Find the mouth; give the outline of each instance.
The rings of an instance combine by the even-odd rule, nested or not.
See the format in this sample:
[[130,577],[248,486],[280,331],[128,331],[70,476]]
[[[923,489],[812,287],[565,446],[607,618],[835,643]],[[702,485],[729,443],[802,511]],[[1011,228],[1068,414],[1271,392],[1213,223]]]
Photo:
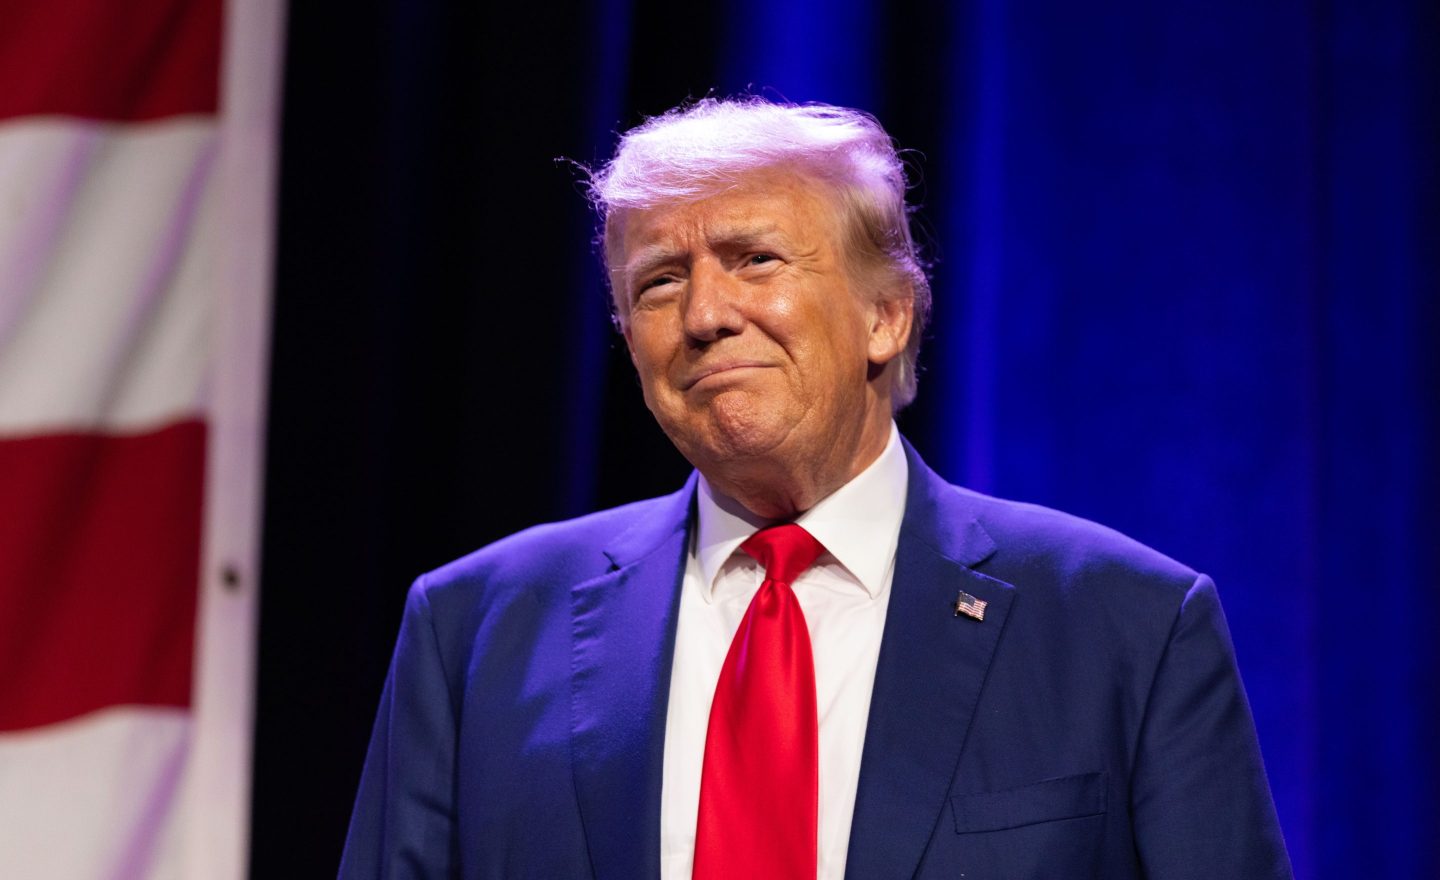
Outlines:
[[735,377],[745,371],[768,368],[768,364],[757,361],[743,360],[718,362],[696,370],[681,383],[681,391],[688,391],[703,383],[707,384]]

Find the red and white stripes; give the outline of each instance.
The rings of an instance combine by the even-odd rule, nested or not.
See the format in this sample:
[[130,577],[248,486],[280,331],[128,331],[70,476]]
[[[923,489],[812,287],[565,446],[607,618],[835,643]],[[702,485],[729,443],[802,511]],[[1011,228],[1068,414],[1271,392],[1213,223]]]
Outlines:
[[263,400],[282,10],[279,0],[10,0],[0,24],[0,290],[0,875],[33,878],[240,878],[245,871]]

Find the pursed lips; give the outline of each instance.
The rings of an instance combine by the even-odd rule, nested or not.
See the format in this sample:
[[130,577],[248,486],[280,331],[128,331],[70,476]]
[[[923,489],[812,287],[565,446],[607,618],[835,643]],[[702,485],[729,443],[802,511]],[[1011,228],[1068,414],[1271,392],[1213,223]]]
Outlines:
[[681,383],[681,391],[687,391],[705,379],[721,374],[743,369],[762,368],[770,366],[770,364],[757,360],[726,360],[705,365],[697,369]]

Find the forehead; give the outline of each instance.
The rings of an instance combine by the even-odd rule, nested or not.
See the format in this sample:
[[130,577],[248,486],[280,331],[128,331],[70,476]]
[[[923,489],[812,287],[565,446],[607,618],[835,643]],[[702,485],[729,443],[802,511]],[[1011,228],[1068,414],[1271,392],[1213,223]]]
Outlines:
[[794,245],[822,245],[831,241],[838,229],[838,205],[829,187],[808,177],[774,171],[751,174],[734,187],[702,199],[625,211],[611,231],[617,234],[622,268],[644,252],[690,248],[753,239],[773,240]]

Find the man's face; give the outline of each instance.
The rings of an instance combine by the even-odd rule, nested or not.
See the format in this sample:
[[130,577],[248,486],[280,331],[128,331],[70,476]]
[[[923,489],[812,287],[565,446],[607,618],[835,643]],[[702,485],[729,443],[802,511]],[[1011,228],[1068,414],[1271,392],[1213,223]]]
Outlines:
[[889,426],[889,392],[876,393],[886,380],[871,381],[883,365],[902,351],[909,325],[908,305],[903,310],[903,327],[896,326],[894,305],[881,306],[855,293],[844,263],[840,215],[819,184],[795,174],[768,172],[755,175],[742,186],[698,202],[632,212],[619,223],[621,265],[616,281],[628,302],[629,319],[625,334],[649,409],[685,457],[705,473],[757,459],[821,463],[860,443],[861,433]]

